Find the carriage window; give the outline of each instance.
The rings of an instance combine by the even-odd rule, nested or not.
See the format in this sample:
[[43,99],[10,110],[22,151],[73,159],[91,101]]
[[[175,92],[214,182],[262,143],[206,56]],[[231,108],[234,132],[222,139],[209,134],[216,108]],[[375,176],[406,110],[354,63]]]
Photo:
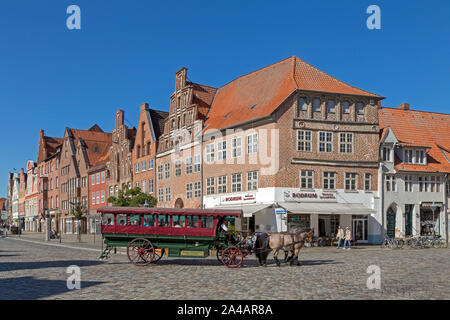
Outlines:
[[123,214],[118,214],[116,220],[117,218],[117,225],[119,225],[123,226],[127,225],[127,215]]
[[201,219],[201,227],[204,228],[212,228],[213,226],[213,217],[211,216],[206,216],[208,217],[202,216]]
[[173,227],[179,228],[181,227],[185,227],[185,216],[174,216],[172,217],[173,223]]
[[144,215],[144,227],[153,227],[155,226],[155,222],[156,218],[155,215],[147,214],[149,215]]
[[130,218],[130,222],[131,226],[141,226],[141,215],[131,215]]
[[189,216],[185,217],[187,218],[187,227],[190,228],[198,228],[198,224],[199,218],[198,216]]
[[164,215],[158,215],[158,226],[161,227],[170,227],[170,216]]
[[114,215],[112,214],[104,214],[102,218],[102,224],[105,225],[114,225]]

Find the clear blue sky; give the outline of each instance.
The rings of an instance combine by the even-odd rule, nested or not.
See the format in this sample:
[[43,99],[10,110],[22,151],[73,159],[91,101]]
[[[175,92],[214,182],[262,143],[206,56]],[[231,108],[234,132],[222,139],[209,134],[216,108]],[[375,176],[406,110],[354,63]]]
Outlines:
[[[151,107],[168,110],[169,97],[174,88],[174,72],[185,65],[189,70],[188,76],[192,81],[218,87],[239,76],[293,55],[297,56],[326,72],[357,87],[385,96],[384,106],[394,106],[407,101],[415,109],[448,113],[448,95],[450,87],[450,40],[450,1],[382,1],[378,0],[262,1],[175,1],[37,0],[33,1],[1,0],[0,5],[0,101],[1,119],[0,196],[6,196],[7,174],[9,169],[25,167],[27,159],[36,159],[40,128],[44,128],[48,136],[63,136],[65,126],[86,129],[96,123],[109,132],[113,129],[115,111],[119,108],[125,109],[127,120],[135,126],[140,103],[149,102]],[[73,3],[81,7],[82,30],[70,32],[66,27],[66,8]],[[366,9],[371,3],[381,7],[381,30],[368,30],[366,26]]]

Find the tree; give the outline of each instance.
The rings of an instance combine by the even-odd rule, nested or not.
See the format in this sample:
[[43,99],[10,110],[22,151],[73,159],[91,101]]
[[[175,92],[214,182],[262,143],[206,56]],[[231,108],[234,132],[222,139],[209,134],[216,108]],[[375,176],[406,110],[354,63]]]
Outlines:
[[118,193],[117,197],[112,196],[108,198],[108,202],[111,203],[115,207],[136,207],[143,206],[146,202],[151,207],[155,207],[157,202],[156,198],[141,192],[141,188],[137,187],[129,189],[127,185],[123,185],[123,188]]
[[84,214],[86,210],[86,208],[78,201],[74,202],[70,202],[71,207],[70,212],[71,215],[73,215],[75,220],[78,221],[78,241],[81,242],[81,225],[80,221],[84,218]]

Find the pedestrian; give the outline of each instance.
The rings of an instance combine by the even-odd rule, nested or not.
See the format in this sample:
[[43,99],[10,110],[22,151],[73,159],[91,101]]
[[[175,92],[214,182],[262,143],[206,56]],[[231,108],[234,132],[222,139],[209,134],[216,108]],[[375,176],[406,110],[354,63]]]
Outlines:
[[346,245],[348,242],[348,250],[352,249],[351,248],[351,242],[352,238],[350,228],[348,227],[346,227],[345,236],[344,246],[343,249],[346,249]]
[[338,226],[337,236],[336,237],[338,241],[337,249],[339,249],[341,244],[342,239],[343,241],[344,235],[344,231],[341,226]]

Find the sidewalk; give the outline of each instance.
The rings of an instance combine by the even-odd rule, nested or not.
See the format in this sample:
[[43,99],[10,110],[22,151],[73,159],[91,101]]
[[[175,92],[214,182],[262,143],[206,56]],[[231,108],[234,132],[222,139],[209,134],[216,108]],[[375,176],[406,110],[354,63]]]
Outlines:
[[61,238],[61,243],[59,239],[52,239],[48,241],[45,240],[46,236],[45,233],[31,232],[24,232],[20,235],[15,235],[8,233],[7,237],[19,240],[23,240],[41,243],[45,244],[49,244],[57,246],[60,245],[79,248],[94,249],[98,250],[100,253],[102,246],[102,238],[101,234],[91,235],[93,234],[81,234],[81,242],[78,242],[78,235],[74,234],[63,234]]

